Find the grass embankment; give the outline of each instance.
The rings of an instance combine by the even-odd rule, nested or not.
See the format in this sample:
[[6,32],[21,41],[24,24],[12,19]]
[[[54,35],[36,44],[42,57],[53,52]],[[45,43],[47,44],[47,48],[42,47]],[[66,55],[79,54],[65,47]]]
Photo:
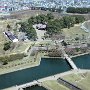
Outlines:
[[9,39],[2,33],[5,31],[6,31],[8,23],[9,24],[12,26],[13,29],[15,27],[15,23],[19,21],[14,19],[12,20],[0,20],[0,55],[4,54],[3,47],[4,47],[4,43],[9,41]]
[[41,57],[45,54],[43,53],[38,53],[36,60],[35,57],[37,56],[29,56],[22,58],[24,59],[18,60],[17,60],[10,62],[6,65],[0,68],[0,74],[3,74],[12,72],[24,69],[34,67],[39,65],[41,60]]
[[[66,38],[71,40],[74,41],[76,37],[79,37],[81,39],[84,37],[88,37],[88,36],[90,33],[88,33],[81,29],[80,26],[82,24],[77,24],[79,25],[74,25],[76,26],[69,28],[71,29],[65,28],[63,29],[63,33],[66,37]],[[84,35],[84,36],[83,37],[83,35]]]
[[72,74],[65,76],[63,76],[64,79],[76,85],[82,89],[83,90],[90,90],[90,73],[88,72],[89,73],[79,74]]
[[52,90],[71,90],[66,87],[60,84],[56,81],[55,80],[52,80],[48,81],[44,81],[42,84],[46,87]]
[[0,20],[0,53],[2,56],[3,52],[3,47],[4,43],[9,39],[6,39],[3,33],[3,32],[5,29],[6,22]]
[[16,46],[12,51],[9,52],[12,53],[23,53],[27,52],[27,50],[31,47],[33,43],[31,42],[19,42]]
[[36,41],[35,46],[46,46],[53,45],[54,41],[49,40],[51,41],[49,41],[48,39],[47,41],[43,41],[37,42]]
[[5,54],[0,55],[0,61],[4,62],[4,61],[8,62],[13,61],[20,59],[24,59],[22,58],[28,55],[26,55],[28,51],[32,45],[32,43],[30,42],[26,43],[28,42],[21,42],[23,43],[19,43],[19,45],[17,44],[15,48],[13,50],[9,50],[5,52]]

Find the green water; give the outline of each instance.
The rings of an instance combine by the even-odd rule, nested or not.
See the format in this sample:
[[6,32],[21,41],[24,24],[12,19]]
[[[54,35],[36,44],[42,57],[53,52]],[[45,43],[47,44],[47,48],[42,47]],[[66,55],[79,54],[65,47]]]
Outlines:
[[39,66],[27,69],[26,69],[19,71],[13,72],[8,74],[2,75],[0,77],[0,90],[6,88],[13,86],[22,84],[33,81],[34,80],[35,80],[49,76],[63,72],[67,71],[71,69],[70,67],[65,60],[61,59],[49,59],[45,60],[47,59],[42,59],[42,60]]

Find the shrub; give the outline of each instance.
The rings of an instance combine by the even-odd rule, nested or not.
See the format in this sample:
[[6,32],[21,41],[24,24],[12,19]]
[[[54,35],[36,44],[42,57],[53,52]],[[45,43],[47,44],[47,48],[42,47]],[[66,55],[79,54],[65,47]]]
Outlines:
[[0,61],[4,62],[8,62],[13,61],[19,59],[23,59],[26,55],[23,53],[19,54],[13,54],[8,56],[4,56],[0,57]]
[[11,42],[7,42],[3,44],[5,45],[4,46],[3,50],[7,51],[8,50],[10,49]]

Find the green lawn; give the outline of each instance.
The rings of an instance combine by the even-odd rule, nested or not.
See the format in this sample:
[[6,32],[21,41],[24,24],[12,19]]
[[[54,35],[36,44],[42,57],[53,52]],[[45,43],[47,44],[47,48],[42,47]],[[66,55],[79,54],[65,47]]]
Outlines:
[[51,81],[47,81],[43,82],[43,85],[51,89],[52,90],[71,90],[66,87],[60,84],[55,80],[49,80]]
[[16,46],[11,52],[12,53],[18,53],[25,52],[25,50],[29,49],[30,46],[32,46],[32,42],[27,42],[29,43],[25,42],[19,42]]
[[52,45],[53,43],[53,41],[42,41],[38,43],[35,43],[35,46],[40,46],[43,45],[41,46]]
[[82,89],[83,90],[90,90],[90,73],[85,73],[83,74],[72,74],[64,76],[63,75],[63,79],[64,79],[76,85]]
[[0,55],[4,54],[3,53],[3,51],[4,43],[9,41],[9,39],[2,33],[6,31],[8,23],[9,24],[13,27],[11,28],[13,28],[15,24],[15,22],[19,21],[17,20],[13,20],[15,19],[11,20],[0,20]]
[[23,69],[34,67],[39,65],[41,60],[41,57],[44,56],[45,53],[38,53],[37,57],[35,60],[35,56],[31,56],[23,57],[25,58],[18,60],[20,59],[16,60],[13,61],[9,62],[7,62],[9,63],[1,68],[0,69],[0,74],[3,74],[13,72],[18,70]]
[[75,39],[75,37],[81,37],[82,39],[82,34],[85,34],[83,35],[88,36],[90,34],[86,32],[80,28],[80,26],[81,24],[78,25],[74,25],[76,26],[69,28],[71,29],[65,28],[63,29],[63,33],[65,36],[70,38],[71,39]]

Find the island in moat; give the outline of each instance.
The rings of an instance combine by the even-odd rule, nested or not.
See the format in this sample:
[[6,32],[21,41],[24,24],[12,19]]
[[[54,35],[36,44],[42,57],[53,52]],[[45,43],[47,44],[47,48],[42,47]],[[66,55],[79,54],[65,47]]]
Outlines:
[[[47,90],[76,90],[89,90],[90,76],[90,54],[90,31],[89,33],[90,27],[90,21],[83,15],[78,14],[74,15],[69,14],[65,16],[66,15],[61,15],[57,13],[48,11],[36,10],[30,10],[30,17],[28,19],[24,14],[21,18],[20,16],[18,17],[20,18],[14,17],[14,19],[11,19],[7,17],[9,19],[4,18],[0,20],[0,79],[0,90],[28,90],[29,88],[34,86],[38,88],[40,86],[44,87]],[[16,15],[15,16],[21,15],[23,11],[14,13]],[[24,11],[26,15],[26,11]],[[29,15],[28,12],[27,15]]]

